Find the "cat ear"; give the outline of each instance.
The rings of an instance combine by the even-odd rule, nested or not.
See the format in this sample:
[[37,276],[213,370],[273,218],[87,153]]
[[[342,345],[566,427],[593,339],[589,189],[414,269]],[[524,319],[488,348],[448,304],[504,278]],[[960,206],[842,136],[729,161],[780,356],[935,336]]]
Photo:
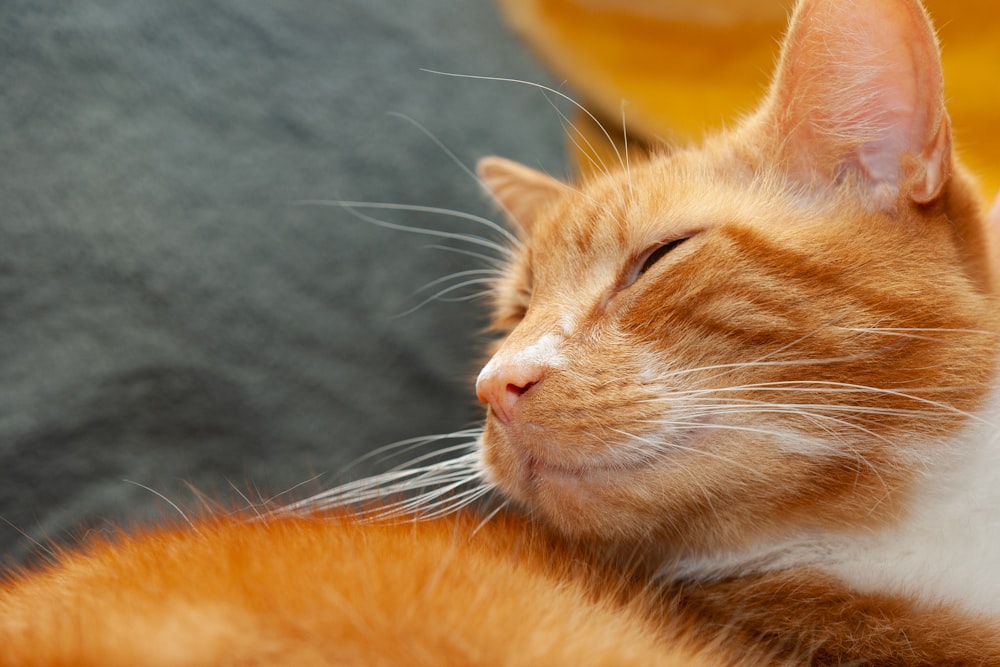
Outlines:
[[875,207],[892,207],[901,191],[918,204],[930,202],[940,194],[951,170],[951,131],[943,99],[943,80],[937,41],[929,20],[918,0],[801,0],[795,11],[783,47],[778,70],[763,112],[764,127],[772,129],[786,168],[793,177],[810,184],[837,182],[848,171],[854,171],[868,189]]
[[477,165],[477,173],[483,185],[497,203],[504,209],[512,223],[521,233],[529,233],[539,210],[569,190],[568,186],[557,179],[508,159],[497,157],[481,158]]

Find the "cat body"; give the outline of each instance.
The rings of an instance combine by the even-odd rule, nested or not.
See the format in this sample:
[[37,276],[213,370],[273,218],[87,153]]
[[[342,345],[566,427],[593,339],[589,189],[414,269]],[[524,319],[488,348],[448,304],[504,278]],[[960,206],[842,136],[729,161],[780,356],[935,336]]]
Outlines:
[[339,513],[322,516],[273,518],[261,521],[220,517],[103,540],[57,555],[58,564],[30,574],[11,575],[0,594],[0,665],[130,666],[261,665],[712,665],[728,661],[723,651],[684,645],[682,624],[671,642],[666,622],[656,622],[640,602],[647,594],[633,582],[525,521],[503,516],[484,525],[480,516],[458,515],[434,521],[359,521],[359,516]]
[[936,41],[928,18],[917,0],[802,0],[795,11],[773,84],[758,112],[699,147],[659,150],[643,160],[624,159],[571,186],[504,158],[486,158],[479,166],[481,181],[508,213],[519,236],[494,294],[494,328],[504,334],[477,380],[477,395],[489,408],[476,457],[478,474],[533,519],[453,517],[421,523],[356,522],[340,514],[318,518],[217,519],[90,546],[37,573],[15,576],[0,595],[0,664],[257,664],[698,664],[730,661],[720,642],[747,664],[784,661],[895,664],[1000,664],[1000,501],[997,248],[973,181],[954,156]]

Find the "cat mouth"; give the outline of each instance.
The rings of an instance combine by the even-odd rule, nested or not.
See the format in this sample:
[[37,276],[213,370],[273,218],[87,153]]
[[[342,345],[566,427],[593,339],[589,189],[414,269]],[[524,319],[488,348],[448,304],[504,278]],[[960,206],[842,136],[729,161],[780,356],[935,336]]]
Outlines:
[[619,477],[652,467],[656,464],[656,459],[645,459],[637,461],[619,460],[609,461],[605,460],[573,464],[550,461],[534,456],[529,456],[525,463],[529,478],[534,482],[546,480],[569,480],[579,482],[607,482]]
[[521,459],[528,479],[532,482],[551,480],[560,480],[595,483],[606,483],[658,467],[669,459],[671,452],[676,453],[676,448],[688,450],[709,433],[703,426],[715,421],[709,418],[700,420],[699,428],[692,427],[672,434],[670,439],[671,445],[658,452],[647,450],[644,455],[635,457],[619,456],[597,456],[579,461],[562,461],[544,457],[536,453],[528,454]]

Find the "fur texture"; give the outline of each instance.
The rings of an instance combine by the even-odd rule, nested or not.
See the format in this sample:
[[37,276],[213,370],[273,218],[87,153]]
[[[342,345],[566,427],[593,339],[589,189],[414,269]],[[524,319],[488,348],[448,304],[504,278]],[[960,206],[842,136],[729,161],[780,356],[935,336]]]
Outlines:
[[721,652],[689,648],[638,602],[648,596],[626,577],[526,523],[502,517],[479,528],[481,519],[463,515],[431,522],[358,522],[356,515],[252,521],[217,518],[170,530],[157,530],[60,554],[58,564],[32,574],[13,575],[0,593],[0,665],[20,666],[373,665],[707,665],[726,660]]

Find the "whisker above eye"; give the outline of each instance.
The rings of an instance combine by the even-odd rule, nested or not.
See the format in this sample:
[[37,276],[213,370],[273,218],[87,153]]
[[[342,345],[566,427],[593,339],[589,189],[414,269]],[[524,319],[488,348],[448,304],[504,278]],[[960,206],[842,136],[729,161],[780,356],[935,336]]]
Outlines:
[[[495,282],[491,279],[484,279],[467,280],[444,288],[424,299],[414,306],[394,316],[395,318],[404,317],[413,313],[430,303],[452,293],[473,285],[484,285],[491,286]],[[491,292],[488,291],[475,294],[488,294]],[[454,275],[444,278],[446,279],[455,277]]]
[[476,275],[483,275],[496,277],[503,276],[503,272],[497,269],[471,269],[457,272],[435,279],[423,285],[414,292],[416,294],[427,290],[442,283],[458,278]]
[[465,302],[485,299],[493,295],[493,289],[487,289],[476,292],[473,292],[463,296],[451,297],[437,297],[437,300],[442,302],[449,303]]
[[429,249],[439,250],[471,257],[484,262],[497,269],[504,270],[507,265],[505,260],[464,248],[460,248],[439,244],[433,244],[424,246]]
[[[413,126],[426,136],[455,164],[467,175],[475,181],[480,187],[485,189],[485,182],[468,166],[429,129],[417,120],[405,114],[398,112],[389,112],[388,115],[404,120]],[[507,229],[482,217],[478,222],[482,222],[502,236],[512,247],[521,248],[522,244],[518,238]],[[502,203],[498,202],[509,216],[510,213]]]
[[595,115],[585,107],[567,94],[543,84],[514,78],[464,74],[447,72],[428,69],[423,69],[422,71],[437,75],[476,80],[510,83],[535,88],[555,95],[565,100],[574,106],[587,116],[601,131],[617,158],[621,167],[625,170],[625,161],[615,142],[608,131]]
[[449,209],[440,209],[411,205],[341,200],[303,200],[296,203],[300,205],[339,207],[361,220],[376,226],[403,232],[431,236],[463,242],[491,249],[507,257],[513,256],[513,252],[509,246],[483,237],[403,224],[380,219],[363,213],[357,209],[369,208],[376,209],[422,211],[471,220],[498,227],[495,223],[479,216]]
[[[558,107],[548,96],[545,92],[542,92],[543,97],[555,111],[559,118],[564,129],[564,133],[580,154],[582,154],[595,169],[605,175],[610,175],[612,170],[602,161],[599,162],[600,154],[586,136]],[[577,137],[585,143],[586,147],[580,144]]]

